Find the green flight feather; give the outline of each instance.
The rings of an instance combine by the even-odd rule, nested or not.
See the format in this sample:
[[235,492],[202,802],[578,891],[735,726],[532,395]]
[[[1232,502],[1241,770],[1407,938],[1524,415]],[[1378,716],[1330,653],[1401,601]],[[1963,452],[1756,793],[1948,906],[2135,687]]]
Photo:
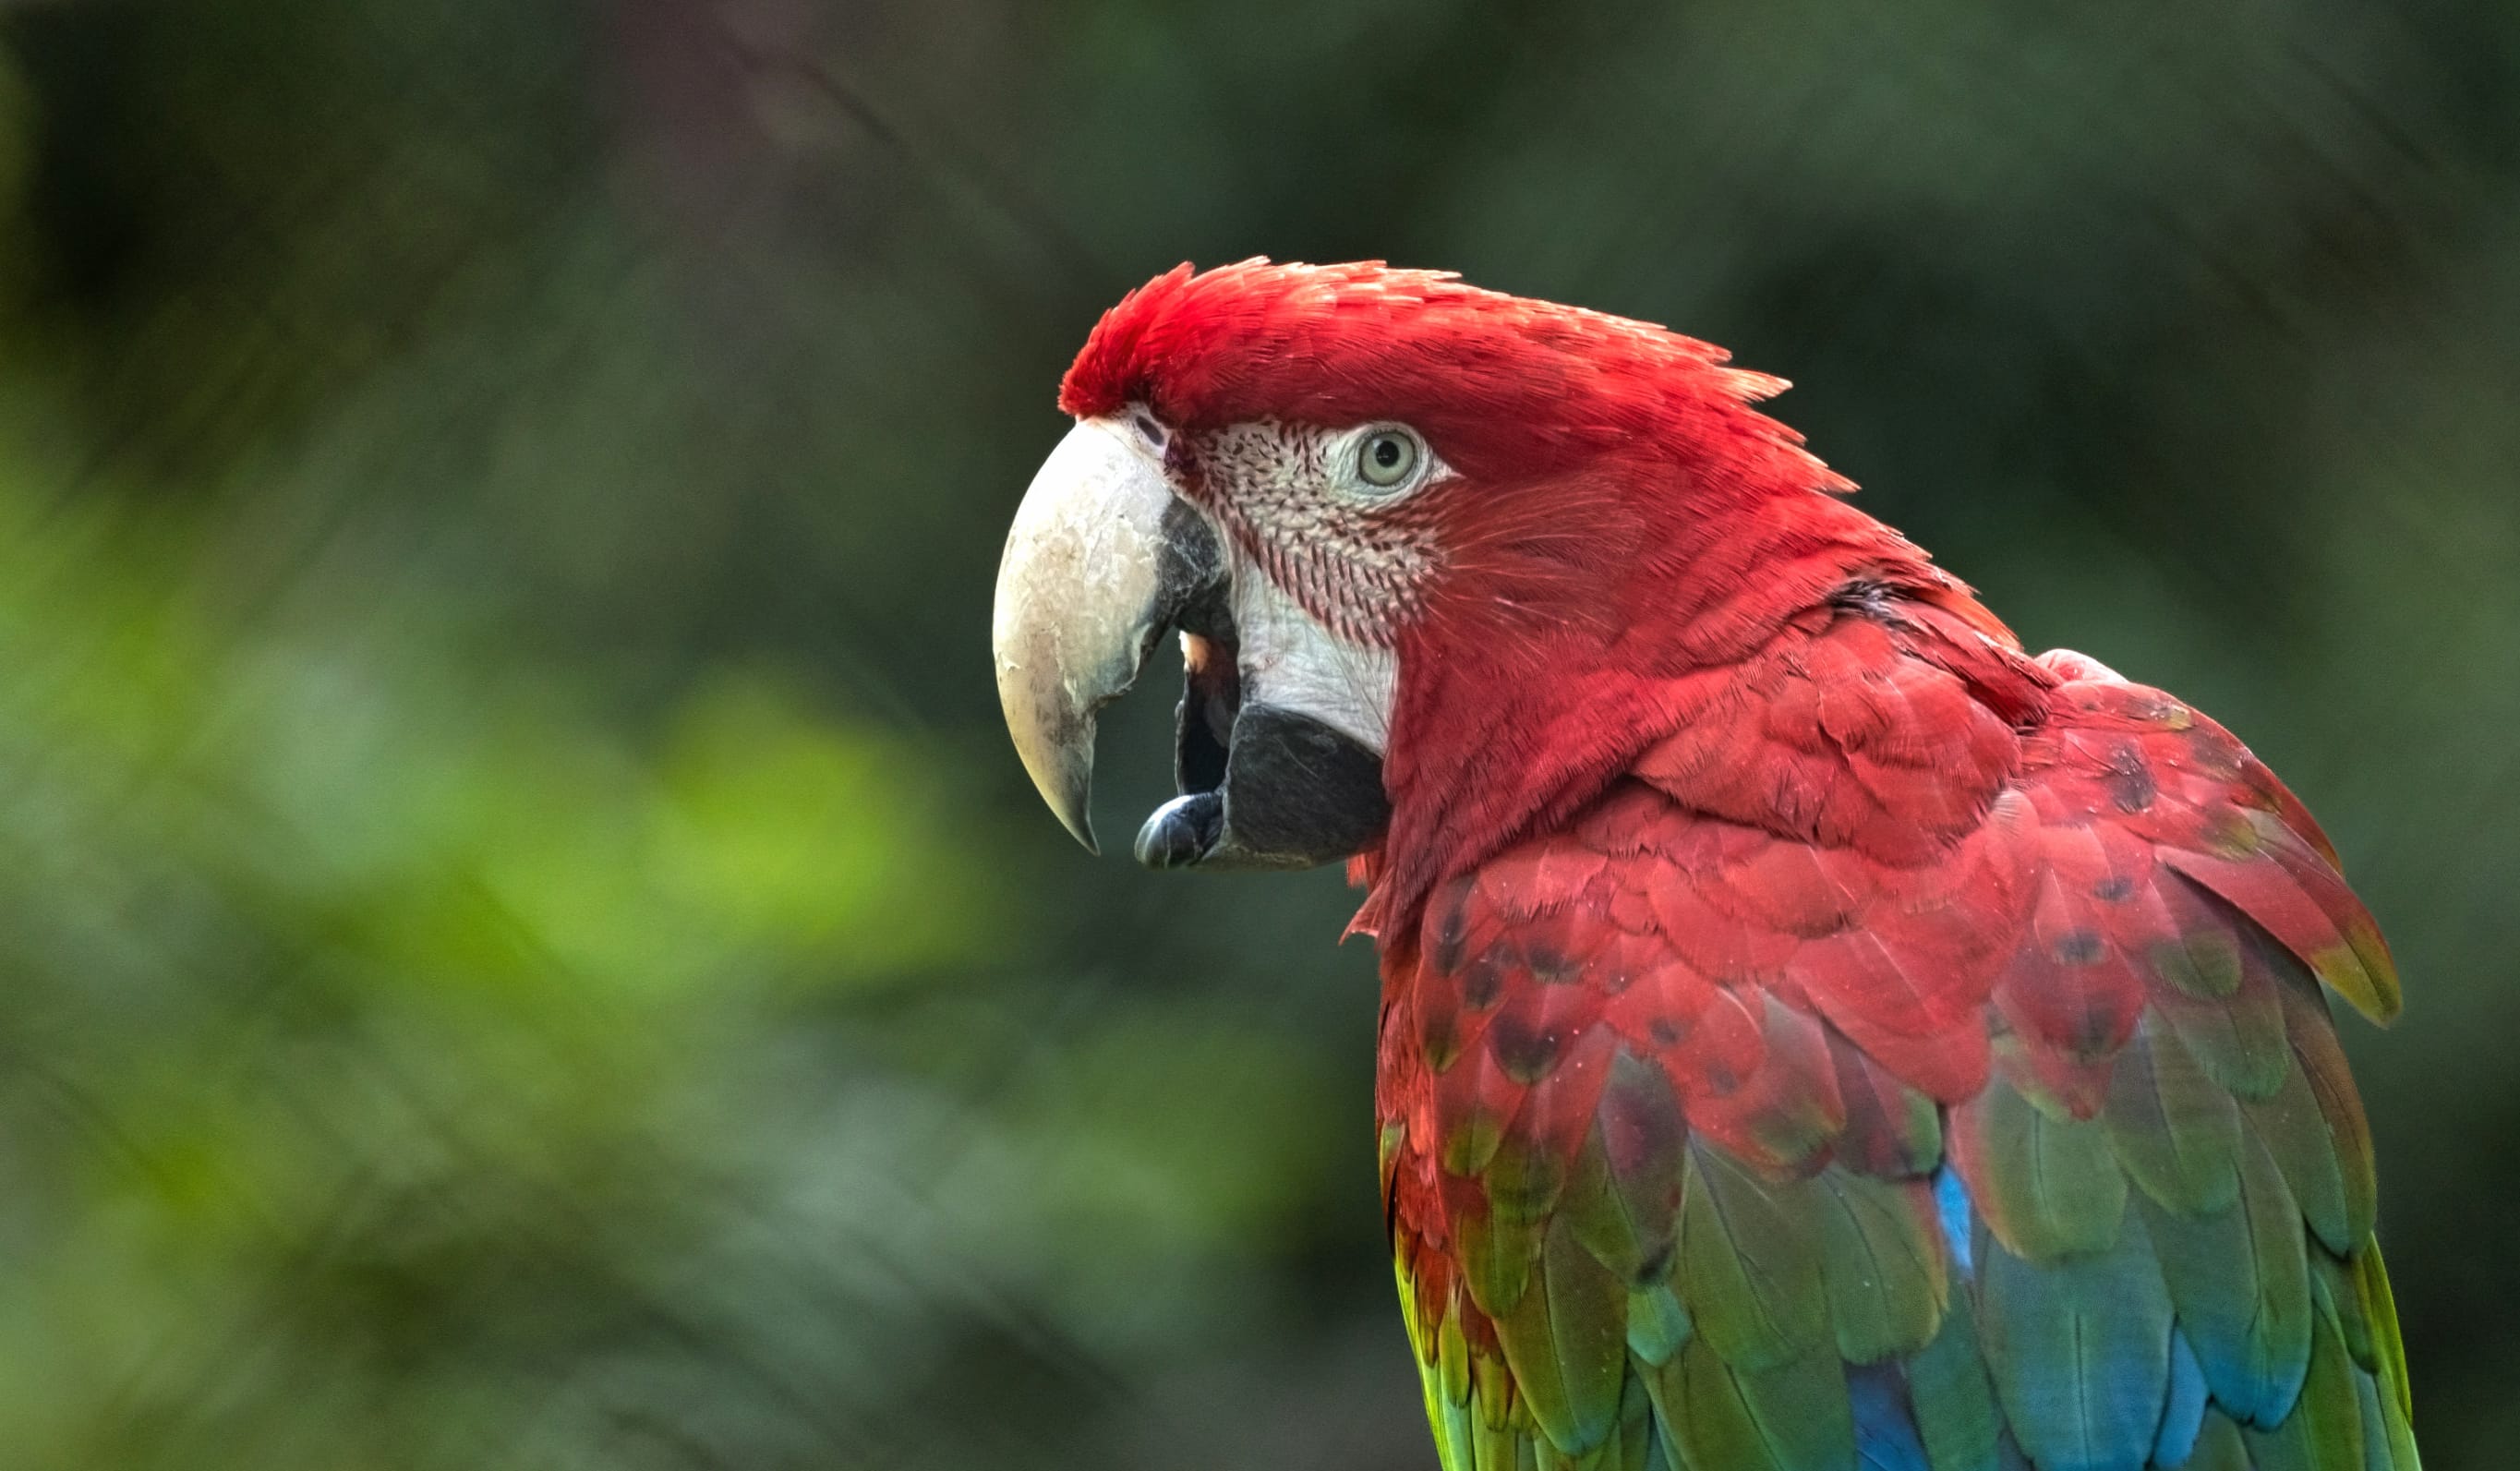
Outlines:
[[1693,1332],[1692,1321],[1671,1283],[1667,1281],[1634,1290],[1629,1294],[1626,1318],[1628,1347],[1632,1355],[1647,1366],[1658,1367],[1666,1362],[1685,1345]]
[[1997,1471],[2002,1424],[1979,1345],[1973,1316],[1963,1300],[1944,1315],[1941,1329],[1934,1341],[1908,1361],[1907,1374],[1914,1415],[1933,1471]]
[[1854,1460],[1854,1432],[1843,1368],[1833,1350],[1823,1346],[1773,1366],[1752,1370],[1726,1362],[1699,1337],[1648,1381],[1663,1433],[1678,1449],[1683,1471],[1844,1471]]
[[2162,997],[2155,1006],[2213,1080],[2241,1099],[2262,1098],[2275,1091],[2291,1064],[2278,1002],[2264,991],[2251,991],[2226,1001],[2207,1003]]
[[2189,1048],[2204,1071],[2218,1083],[2241,1097],[2263,1097],[2272,1092],[2291,1066],[2281,1003],[2263,970],[2253,977],[2243,976],[2237,938],[2228,931],[2207,929],[2190,935],[2184,943],[2172,942],[2153,948],[2153,969],[2169,984],[2154,991],[2155,1008]]
[[1489,1108],[1474,1106],[1462,1117],[1448,1124],[1442,1137],[1439,1151],[1439,1164],[1446,1173],[1462,1178],[1474,1177],[1486,1169],[1505,1137],[1505,1121]]
[[2242,959],[2236,936],[2226,928],[2201,926],[2187,934],[2153,946],[2148,957],[2156,973],[2181,994],[2200,1001],[2225,1000],[2238,993],[2242,983]]
[[1598,1125],[1580,1150],[1559,1206],[1559,1215],[1587,1250],[1609,1270],[1624,1281],[1636,1281],[1652,1262],[1668,1266],[1668,1248],[1677,1214],[1666,1207],[1659,1227],[1640,1222],[1614,1181]]
[[1448,1471],[1474,1471],[1477,1466],[1477,1427],[1468,1405],[1438,1401],[1429,1394],[1429,1417],[1438,1450],[1439,1462]]
[[1441,1462],[1447,1471],[1475,1471],[1477,1464],[1472,1407],[1471,1354],[1457,1311],[1446,1312],[1439,1321],[1429,1322],[1419,1313],[1419,1301],[1405,1259],[1396,1257],[1394,1263],[1406,1330],[1418,1359],[1425,1409]]
[[[2410,1415],[2384,1386],[2380,1404],[2385,1438],[2391,1453],[2394,1471],[2420,1471],[2420,1459],[2411,1432]],[[2403,1392],[2404,1382],[2402,1378],[2395,1387]]]
[[[1449,1404],[1466,1404],[1471,1396],[1470,1352],[1462,1325],[1460,1313],[1456,1311],[1446,1315],[1436,1334],[1435,1386]],[[1404,1301],[1415,1296],[1404,1287]]]
[[1935,1100],[1918,1091],[1901,1087],[1894,1120],[1898,1144],[1898,1166],[1902,1173],[1920,1176],[1930,1174],[1945,1157],[1941,1109]]
[[1473,1430],[1473,1456],[1466,1471],[1534,1471],[1536,1460],[1530,1439],[1510,1426],[1493,1426],[1482,1423]]
[[1634,1374],[1626,1376],[1618,1408],[1618,1419],[1612,1435],[1596,1452],[1573,1463],[1582,1471],[1664,1471],[1648,1394],[1642,1380]]
[[2180,1471],[2254,1471],[2247,1445],[2238,1426],[2219,1408],[2208,1407],[2195,1449]]
[[[2371,1236],[2371,1222],[2380,1206],[2371,1157],[2371,1139],[2348,1083],[2336,1078],[2316,1082],[2314,1068],[2342,1072],[2344,1056],[2321,1017],[2296,1017],[2290,1066],[2272,1096],[2240,1102],[2251,1129],[2262,1138],[2321,1244],[2343,1258]],[[2307,1038],[2323,1038],[2327,1047],[2303,1046]]]
[[2353,1262],[2370,1324],[2376,1354],[2393,1394],[2397,1420],[2411,1423],[2411,1395],[2407,1361],[2393,1294],[2377,1241],[2366,1241]]
[[1822,1171],[1805,1196],[1820,1209],[1824,1283],[1839,1352],[1847,1361],[1869,1364],[1893,1354],[1921,1348],[1935,1336],[1947,1292],[1945,1256],[1924,1185],[1919,1181],[1884,1181],[1837,1167]]
[[1644,1381],[1628,1374],[1618,1399],[1618,1416],[1600,1445],[1570,1457],[1547,1445],[1537,1446],[1537,1465],[1543,1471],[1668,1471],[1661,1436],[1653,1425],[1653,1402],[1645,1394]]
[[1729,1363],[1759,1370],[1793,1360],[1824,1335],[1826,1316],[1820,1245],[1803,1182],[1772,1183],[1759,1179],[1720,1150],[1693,1143],[1688,1154],[1678,1247],[1678,1286],[1696,1329],[1691,1346],[1702,1344]]
[[2373,1140],[2351,1077],[2350,1068],[2323,997],[2304,984],[2300,990],[2287,990],[2288,1029],[2293,1048],[2324,1128],[2337,1173],[2344,1210],[2340,1239],[2328,1243],[2342,1257],[2372,1235],[2377,1214],[2377,1178]]
[[2345,917],[2339,927],[2371,989],[2369,1005],[2359,1000],[2355,1003],[2367,1018],[2385,1025],[2403,1009],[2403,984],[2394,959],[2381,933],[2367,915]]
[[2172,1309],[2142,1222],[2130,1210],[2109,1251],[2048,1262],[2026,1261],[1988,1232],[1980,1232],[1983,1350],[2009,1427],[2033,1461],[2042,1466],[2140,1466],[2159,1427],[2167,1395]]
[[2036,1262],[2107,1250],[2115,1239],[2125,1209],[2127,1181],[2117,1163],[2106,1127],[2097,1121],[2056,1117],[2036,1106],[1999,1071],[1978,1096],[1953,1111],[1950,1134],[1954,1156],[1981,1217],[2013,1254]]
[[2241,1126],[2238,1109],[2227,1089],[2213,1081],[2173,1028],[2156,1017],[2148,1017],[2115,1062],[2103,1120],[2120,1165],[2154,1202],[2182,1214],[2211,1213],[2227,1207],[2236,1195]]
[[1552,1213],[1568,1181],[1568,1164],[1540,1141],[1509,1137],[1493,1153],[1485,1170],[1478,1176],[1494,1215],[1522,1222],[1540,1222]]
[[2242,1106],[2248,1122],[2272,1158],[2313,1231],[2332,1253],[2346,1256],[2369,1234],[2368,1214],[2357,1210],[2327,1119],[2304,1068],[2297,1064],[2289,1066],[2276,1092],[2262,1100],[2244,1100]]
[[[1621,1049],[1613,1058],[1593,1127],[1567,1183],[1559,1209],[1573,1221],[1579,1239],[1613,1271],[1631,1284],[1667,1271],[1676,1233],[1688,1131],[1666,1073]],[[1610,1138],[1620,1140],[1614,1159]]]
[[2376,1373],[2381,1367],[2371,1317],[2355,1264],[2337,1259],[2320,1247],[2307,1251],[2310,1277],[2318,1310],[2335,1313],[2347,1353],[2359,1368]]
[[2212,1216],[2190,1217],[2148,1205],[2145,1218],[2168,1290],[2215,1398],[2241,1419],[2267,1423],[2283,1415],[2295,1400],[2311,1344],[2312,1308],[2306,1239],[2299,1209],[2267,1151],[2252,1140],[2243,1155],[2239,1192],[2234,1204]]
[[1560,1217],[1546,1234],[1539,1274],[1510,1310],[1494,1320],[1499,1340],[1530,1414],[1557,1451],[1571,1455],[1591,1451],[1610,1436],[1628,1364],[1625,1322],[1626,1285],[1578,1241],[1570,1224]]
[[2359,1417],[2362,1435],[2362,1465],[2366,1471],[2393,1471],[2395,1458],[2385,1419],[2380,1389],[2375,1378],[2367,1372],[2357,1372],[2353,1376],[2357,1394]]
[[1543,1229],[1539,1222],[1504,1216],[1493,1209],[1462,1213],[1453,1223],[1462,1278],[1472,1300],[1482,1312],[1494,1318],[1510,1310],[1524,1294],[1538,1252]]
[[2362,1419],[2362,1400],[2355,1381],[2360,1376],[2345,1349],[2338,1324],[2332,1313],[2317,1313],[2312,1327],[2308,1371],[2297,1405],[2274,1429],[2246,1431],[2246,1438],[2260,1471],[2365,1471],[2365,1442]]
[[2360,1398],[2366,1461],[2369,1467],[2416,1471],[2418,1460],[2411,1435],[2406,1360],[2386,1275],[2373,1241],[2349,1261],[2339,1261],[2317,1247],[2309,1252],[2318,1312],[2334,1315],[2341,1343],[2356,1371],[2354,1377]]
[[1497,1354],[1474,1345],[1471,1350],[1471,1379],[1477,1422],[1484,1431],[1509,1430],[1515,1424],[1518,1402],[1505,1362]]

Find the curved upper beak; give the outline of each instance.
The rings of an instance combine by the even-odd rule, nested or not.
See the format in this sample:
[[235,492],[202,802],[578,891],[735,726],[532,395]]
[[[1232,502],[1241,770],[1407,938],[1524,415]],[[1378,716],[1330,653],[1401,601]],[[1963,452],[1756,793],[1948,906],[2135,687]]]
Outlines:
[[1090,419],[1076,423],[1037,472],[1016,513],[1004,553],[995,594],[992,641],[997,684],[1008,728],[1026,770],[1056,816],[1088,849],[1099,853],[1089,816],[1097,712],[1134,684],[1151,647],[1192,602],[1223,580],[1223,557],[1204,517],[1173,495],[1154,455],[1130,429],[1107,420]]

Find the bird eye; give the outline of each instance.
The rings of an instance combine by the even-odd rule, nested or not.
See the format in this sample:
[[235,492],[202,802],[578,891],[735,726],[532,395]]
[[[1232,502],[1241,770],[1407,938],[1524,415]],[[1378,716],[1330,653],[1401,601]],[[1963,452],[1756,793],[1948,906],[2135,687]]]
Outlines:
[[1390,488],[1406,482],[1418,469],[1422,452],[1415,435],[1403,428],[1378,429],[1360,441],[1357,453],[1357,475],[1368,485],[1377,488]]

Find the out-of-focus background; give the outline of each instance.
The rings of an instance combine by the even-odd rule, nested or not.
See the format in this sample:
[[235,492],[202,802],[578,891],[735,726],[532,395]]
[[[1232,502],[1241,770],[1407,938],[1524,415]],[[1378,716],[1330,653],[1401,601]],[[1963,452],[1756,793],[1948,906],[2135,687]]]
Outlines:
[[[2411,1005],[2393,1035],[2347,1027],[2382,1145],[2385,1217],[2428,1451],[2441,1467],[2502,1465],[2520,1429],[2520,10],[2500,0],[2146,7],[1724,0],[1687,5],[1184,0],[64,0],[0,6],[0,1464],[125,1469],[1429,1468],[1381,1243],[1369,1111],[1372,956],[1332,944],[1352,902],[1335,873],[1220,880],[1088,862],[1035,802],[999,733],[984,639],[1002,528],[1060,423],[1054,383],[1101,307],[1179,259],[1384,257],[1673,324],[1802,383],[1778,410],[2041,646],[2065,643],[2190,697],[2239,731],[2319,811],[2403,958]],[[1126,832],[1163,792],[1169,694],[1162,675],[1105,733],[1104,830]]]

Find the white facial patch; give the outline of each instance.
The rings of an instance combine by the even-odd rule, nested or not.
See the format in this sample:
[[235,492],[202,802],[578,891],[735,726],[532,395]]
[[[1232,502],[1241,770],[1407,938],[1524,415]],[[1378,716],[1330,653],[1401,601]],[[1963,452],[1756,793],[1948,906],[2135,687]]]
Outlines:
[[[1393,632],[1413,612],[1437,557],[1434,527],[1417,493],[1454,474],[1413,429],[1398,423],[1371,423],[1340,428],[1255,421],[1227,426],[1203,443],[1198,459],[1208,494],[1202,499],[1233,551],[1232,597],[1244,699],[1311,716],[1379,753],[1387,748],[1398,676]],[[1361,457],[1376,438],[1402,437],[1412,463],[1390,484],[1371,483]]]
[[1232,595],[1244,704],[1263,703],[1307,715],[1334,728],[1379,753],[1386,751],[1397,684],[1397,660],[1394,651],[1348,639],[1309,613],[1273,580],[1238,555]]

